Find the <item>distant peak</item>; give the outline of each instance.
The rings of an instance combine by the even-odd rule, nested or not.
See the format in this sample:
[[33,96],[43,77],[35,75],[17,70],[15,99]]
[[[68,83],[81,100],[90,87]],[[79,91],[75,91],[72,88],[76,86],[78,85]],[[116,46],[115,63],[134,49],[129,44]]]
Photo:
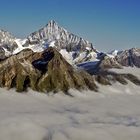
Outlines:
[[5,36],[9,37],[8,36],[11,38],[14,38],[14,36],[9,32],[5,30],[1,29],[0,28],[0,33],[2,36],[0,37]]

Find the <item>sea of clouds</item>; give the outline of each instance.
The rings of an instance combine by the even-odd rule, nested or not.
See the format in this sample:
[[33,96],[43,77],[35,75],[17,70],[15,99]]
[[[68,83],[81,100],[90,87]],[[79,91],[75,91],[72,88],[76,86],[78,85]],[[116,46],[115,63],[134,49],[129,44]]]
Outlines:
[[136,86],[130,82],[125,86],[120,85],[122,84],[117,83],[112,86],[105,86],[97,85],[100,87],[98,92],[85,91],[81,92],[74,90],[70,90],[70,93],[75,97],[70,97],[65,95],[61,93],[54,95],[48,95],[39,93],[32,91],[27,92],[29,93],[17,93],[13,90],[0,89],[0,140],[126,140],[139,140],[140,138],[140,87]]

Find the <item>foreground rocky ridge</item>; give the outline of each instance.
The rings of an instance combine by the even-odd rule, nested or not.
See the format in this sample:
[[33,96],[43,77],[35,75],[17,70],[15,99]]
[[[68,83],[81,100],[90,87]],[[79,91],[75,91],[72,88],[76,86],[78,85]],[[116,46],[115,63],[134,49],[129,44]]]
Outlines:
[[10,57],[5,60],[0,62],[0,87],[6,87],[9,89],[15,87],[16,87],[17,91],[20,92],[24,91],[29,87],[34,90],[41,92],[48,92],[52,91],[55,92],[62,91],[66,93],[70,88],[73,88],[79,90],[85,89],[86,90],[88,89],[97,91],[97,87],[94,82],[94,78],[84,71],[80,71],[73,68],[62,56],[56,49],[52,48],[48,48],[48,49],[41,53],[35,53],[32,51],[28,49],[23,51],[16,55]]

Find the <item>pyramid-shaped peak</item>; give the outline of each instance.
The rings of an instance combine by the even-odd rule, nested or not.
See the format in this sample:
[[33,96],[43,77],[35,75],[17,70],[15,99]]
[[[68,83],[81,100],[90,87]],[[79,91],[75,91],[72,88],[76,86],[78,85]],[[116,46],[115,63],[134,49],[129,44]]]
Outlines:
[[50,44],[50,42],[55,42],[56,47],[57,46],[61,46],[63,48],[71,46],[70,47],[74,50],[78,50],[79,45],[81,47],[80,49],[82,50],[83,45],[86,50],[87,46],[91,51],[92,45],[92,44],[88,42],[90,41],[85,40],[82,38],[72,33],[71,33],[61,26],[57,24],[58,23],[54,20],[50,20],[46,26],[37,31],[33,33],[29,36],[28,37],[29,42],[33,44],[37,44],[37,43],[39,44],[43,42],[43,43],[45,42],[46,44]]

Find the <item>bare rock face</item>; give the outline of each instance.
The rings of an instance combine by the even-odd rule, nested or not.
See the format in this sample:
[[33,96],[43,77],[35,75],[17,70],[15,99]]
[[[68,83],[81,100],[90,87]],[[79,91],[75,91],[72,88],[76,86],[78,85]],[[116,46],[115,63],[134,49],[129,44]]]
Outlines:
[[97,90],[97,88],[94,82],[94,78],[90,75],[87,73],[83,71],[79,71],[75,69],[64,59],[60,53],[53,48],[48,48],[42,55],[42,57],[37,60],[33,62],[34,68],[35,66],[38,70],[42,71],[43,74],[38,83],[38,87],[39,91],[45,92],[46,91],[52,91],[56,92],[61,91],[67,92],[70,88],[79,89],[77,90],[84,89]]
[[138,48],[134,48],[127,50],[123,51],[119,54],[116,56],[116,60],[119,61],[117,62],[124,66],[131,66],[131,67],[135,66],[140,68],[140,49]]
[[28,49],[23,51],[16,55],[14,55],[0,62],[0,87],[6,87],[9,89],[14,87],[16,88],[18,92],[20,92],[24,91],[29,87],[34,90],[42,92],[51,92],[51,91],[55,92],[62,91],[66,93],[70,88],[78,89],[79,90],[84,89],[97,90],[97,87],[94,82],[94,78],[87,73],[83,71],[79,71],[73,68],[62,56],[58,51],[53,48],[49,48],[42,53],[36,53]]
[[117,62],[115,58],[107,57],[109,56],[105,56],[100,60],[99,64],[98,64],[101,69],[106,69],[115,68],[119,68],[119,69],[123,67]]
[[23,55],[23,52],[20,52],[22,53],[10,57],[5,60],[0,62],[0,87],[7,87],[9,89],[13,87],[16,87],[17,91],[21,92],[22,91],[26,90],[26,86],[27,88],[30,84],[30,87],[34,90],[36,90],[36,86],[35,86],[40,75],[40,72],[34,68],[31,64],[31,61],[34,60],[35,55],[32,51],[28,50],[28,54],[26,50],[27,55]]

